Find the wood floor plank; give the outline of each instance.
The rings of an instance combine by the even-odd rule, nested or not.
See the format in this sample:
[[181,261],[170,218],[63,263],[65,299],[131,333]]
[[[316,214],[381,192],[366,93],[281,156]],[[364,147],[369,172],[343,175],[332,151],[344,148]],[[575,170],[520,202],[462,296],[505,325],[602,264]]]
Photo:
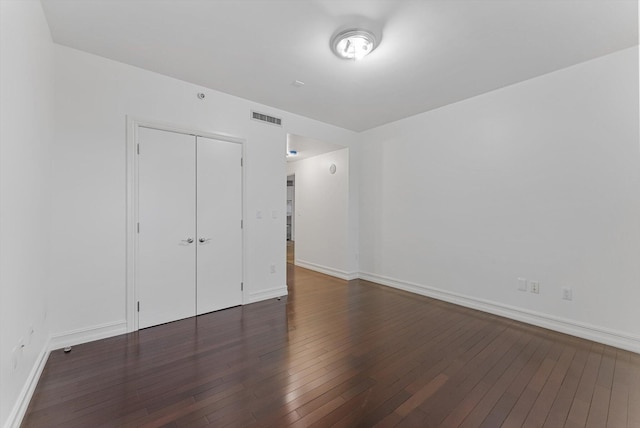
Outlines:
[[604,347],[600,345],[593,345],[591,350],[577,390],[565,425],[570,428],[584,427],[586,423],[598,373],[602,357]]
[[58,350],[50,355],[21,426],[26,427],[257,427],[437,427],[517,427],[526,426],[569,427],[640,427],[640,355],[361,280],[347,281],[288,265],[289,296],[203,315],[77,346],[68,354]]
[[541,342],[540,338],[533,338],[524,349],[495,382],[483,379],[447,417],[441,424],[442,427],[475,426],[480,426],[490,412],[511,383],[520,372],[533,355]]
[[441,373],[430,382],[411,396],[411,397],[400,405],[395,411],[400,417],[405,417],[428,398],[437,392],[450,378],[446,375]]
[[609,408],[607,423],[607,427],[626,427],[628,419],[629,395],[629,389],[628,380],[631,374],[629,370],[629,366],[630,356],[628,352],[616,350],[616,361]]
[[543,426],[547,418],[551,408],[554,403],[559,390],[565,378],[567,372],[575,354],[575,348],[567,346],[560,357],[545,383],[531,409],[523,425],[523,428],[530,428]]
[[[483,378],[487,378],[487,383],[492,384],[510,363],[521,351],[531,338],[518,332],[506,328],[502,334],[465,365],[455,372],[450,372],[450,383],[430,402],[421,405],[421,410],[426,414],[425,421],[428,425],[439,425],[453,410],[456,406],[468,396]],[[490,357],[495,353],[497,358]]]
[[551,349],[534,374],[527,385],[522,391],[513,407],[501,426],[506,427],[520,428],[528,416],[530,410],[538,396],[540,391],[554,367],[556,363],[556,354],[560,349],[564,347],[561,343],[556,343]]
[[589,347],[585,346],[579,346],[571,365],[549,412],[544,423],[544,427],[551,428],[560,426],[564,426],[572,403],[574,399],[579,382],[586,363],[589,351]]
[[627,420],[629,428],[636,427],[640,427],[640,370],[636,369],[640,366],[640,355],[630,353],[629,366],[629,398],[627,410],[628,411]]
[[482,425],[487,428],[492,427],[501,426],[512,410],[528,384],[531,380],[548,354],[552,344],[553,343],[544,336],[540,336],[541,344],[520,372],[500,398],[486,417]]
[[594,391],[588,415],[586,428],[606,427],[615,367],[615,350],[607,345],[603,354],[595,385]]

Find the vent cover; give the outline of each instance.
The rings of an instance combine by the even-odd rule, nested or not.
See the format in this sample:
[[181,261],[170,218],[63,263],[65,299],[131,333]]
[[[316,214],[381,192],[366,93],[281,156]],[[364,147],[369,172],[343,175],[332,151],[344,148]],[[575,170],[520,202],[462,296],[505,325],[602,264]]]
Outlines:
[[282,124],[282,119],[277,117],[271,116],[261,113],[255,111],[251,111],[251,118],[262,122],[269,123],[274,125],[281,126]]

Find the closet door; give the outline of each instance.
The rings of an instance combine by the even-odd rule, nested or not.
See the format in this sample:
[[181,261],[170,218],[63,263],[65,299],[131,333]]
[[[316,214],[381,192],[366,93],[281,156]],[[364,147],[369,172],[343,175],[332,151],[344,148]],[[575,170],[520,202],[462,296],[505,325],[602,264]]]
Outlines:
[[242,210],[242,171],[241,162],[242,150],[240,144],[216,140],[197,136],[197,306],[197,315],[242,304],[241,282],[242,278],[242,232],[241,228]]
[[139,219],[138,250],[136,267],[139,310],[138,317],[139,329],[193,316],[195,315],[196,297],[196,144],[194,136],[139,127],[138,184],[138,207]]

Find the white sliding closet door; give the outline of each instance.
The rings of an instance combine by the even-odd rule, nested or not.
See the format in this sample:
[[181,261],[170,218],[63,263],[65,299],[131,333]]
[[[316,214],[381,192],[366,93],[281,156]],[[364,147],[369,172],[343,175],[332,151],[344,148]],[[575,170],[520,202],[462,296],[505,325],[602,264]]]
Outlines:
[[143,328],[184,318],[194,316],[196,303],[196,167],[196,145],[194,136],[139,127],[138,184],[138,206],[139,220],[137,272],[138,314],[138,327]]
[[242,169],[241,165],[242,149],[240,144],[216,140],[197,136],[197,315],[242,304],[241,282],[242,278],[242,232],[241,228],[242,210]]

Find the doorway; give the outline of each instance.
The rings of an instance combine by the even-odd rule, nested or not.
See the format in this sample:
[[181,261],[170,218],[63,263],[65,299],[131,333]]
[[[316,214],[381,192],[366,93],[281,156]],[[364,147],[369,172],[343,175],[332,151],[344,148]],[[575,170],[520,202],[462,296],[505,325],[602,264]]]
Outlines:
[[287,178],[287,207],[286,211],[287,245],[287,263],[291,264],[295,264],[295,175],[289,175]]
[[[352,276],[351,242],[352,236],[350,223],[349,196],[350,181],[349,148],[338,145],[291,134],[287,134],[287,208],[291,199],[291,232],[292,242],[287,240],[287,262],[292,254],[294,265],[324,273],[341,278],[346,278]],[[287,237],[289,237],[289,226],[287,226]]]

